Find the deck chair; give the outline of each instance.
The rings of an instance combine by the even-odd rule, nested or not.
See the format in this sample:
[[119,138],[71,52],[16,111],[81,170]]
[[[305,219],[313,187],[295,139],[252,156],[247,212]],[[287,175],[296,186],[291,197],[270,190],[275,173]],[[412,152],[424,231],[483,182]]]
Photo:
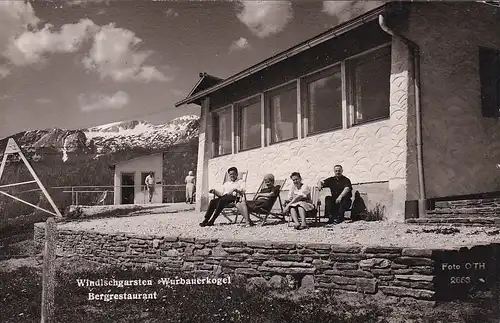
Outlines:
[[[221,213],[231,224],[236,223],[237,223],[237,219],[239,214],[238,210],[236,208],[235,203],[230,203],[228,206],[223,209]],[[242,171],[238,173],[238,180],[241,180],[246,183],[248,172],[246,171]],[[227,172],[226,172],[224,177],[223,184],[229,180],[229,176]],[[213,194],[213,198],[216,198],[215,194]]]
[[[306,221],[313,219],[315,223],[319,223],[320,222],[321,214],[321,203],[319,195],[320,190],[317,186],[313,186],[312,188],[311,186],[311,200],[315,208],[312,210],[306,212]],[[291,226],[292,220],[291,215],[287,213],[288,219],[288,226]]]
[[[275,186],[280,186],[279,191],[277,196],[272,199],[272,201],[270,209],[256,209],[252,211],[249,215],[255,217],[261,221],[261,226],[265,225],[269,216],[286,222],[285,216],[283,213],[283,204],[280,195],[281,191],[285,185],[287,180],[285,179],[283,180],[275,180]],[[258,195],[265,186],[264,180],[262,181],[255,195],[253,200],[255,200]],[[272,210],[274,205],[278,200],[280,208],[280,212],[273,212]]]

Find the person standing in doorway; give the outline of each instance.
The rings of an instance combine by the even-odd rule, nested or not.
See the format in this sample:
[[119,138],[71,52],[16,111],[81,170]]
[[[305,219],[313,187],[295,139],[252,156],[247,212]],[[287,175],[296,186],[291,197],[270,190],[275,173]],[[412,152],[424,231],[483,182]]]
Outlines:
[[352,191],[352,185],[350,179],[343,175],[343,169],[341,165],[334,165],[334,176],[328,178],[319,182],[319,188],[329,187],[332,195],[325,198],[325,210],[329,217],[328,223],[331,224],[341,223],[344,219],[344,212],[349,209],[351,205]]
[[145,182],[146,188],[148,192],[149,198],[149,204],[150,202],[151,204],[155,189],[155,182],[154,173],[152,172],[151,171],[147,177],[146,176]]
[[193,198],[195,183],[195,178],[193,175],[193,171],[189,171],[188,174],[185,179],[186,187],[186,203],[192,204],[193,202]]

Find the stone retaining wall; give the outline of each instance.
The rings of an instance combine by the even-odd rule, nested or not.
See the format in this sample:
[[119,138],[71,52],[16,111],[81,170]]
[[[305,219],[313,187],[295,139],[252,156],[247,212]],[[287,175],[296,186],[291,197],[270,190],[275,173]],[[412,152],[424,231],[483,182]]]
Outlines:
[[[431,250],[378,247],[344,246],[325,244],[316,244],[226,241],[177,237],[141,236],[126,234],[106,234],[84,231],[58,230],[58,256],[75,257],[104,264],[124,266],[154,266],[170,272],[182,272],[188,274],[216,276],[221,274],[240,275],[272,285],[293,284],[297,287],[305,286],[317,289],[330,289],[348,291],[364,294],[373,294],[429,301],[434,300],[434,262]],[[44,223],[35,225],[34,241],[40,251],[44,240]]]

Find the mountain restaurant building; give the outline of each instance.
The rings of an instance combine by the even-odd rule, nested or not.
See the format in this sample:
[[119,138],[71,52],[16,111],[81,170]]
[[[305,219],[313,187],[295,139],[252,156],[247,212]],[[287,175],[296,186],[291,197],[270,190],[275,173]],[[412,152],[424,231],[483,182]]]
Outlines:
[[428,200],[497,191],[500,186],[499,172],[495,166],[500,160],[500,80],[500,60],[499,11],[494,7],[480,3],[466,2],[456,3],[427,2],[423,3],[389,3],[339,25],[330,30],[204,89],[193,89],[188,97],[175,105],[196,104],[201,105],[201,120],[197,173],[197,210],[206,208],[209,188],[221,183],[226,170],[231,166],[248,171],[247,190],[257,189],[265,173],[273,173],[276,178],[288,178],[291,172],[299,171],[307,183],[315,184],[319,180],[333,175],[334,164],[342,164],[355,189],[367,194],[369,210],[378,204],[385,207],[385,217],[393,222],[425,215]]

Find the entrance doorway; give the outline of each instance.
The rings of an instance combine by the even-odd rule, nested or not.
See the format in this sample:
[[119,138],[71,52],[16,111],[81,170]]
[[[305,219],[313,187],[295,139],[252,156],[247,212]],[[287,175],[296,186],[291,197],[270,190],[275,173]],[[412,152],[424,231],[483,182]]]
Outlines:
[[121,204],[134,204],[135,190],[135,173],[122,173],[121,184]]

